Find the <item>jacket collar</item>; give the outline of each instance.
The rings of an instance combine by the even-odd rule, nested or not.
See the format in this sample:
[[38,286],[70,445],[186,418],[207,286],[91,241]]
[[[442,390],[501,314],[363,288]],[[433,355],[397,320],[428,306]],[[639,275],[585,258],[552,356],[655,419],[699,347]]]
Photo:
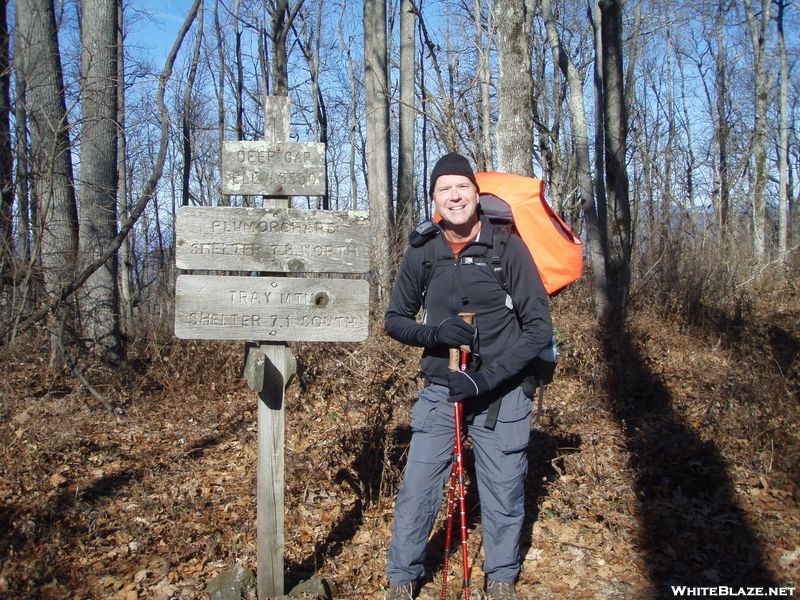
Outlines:
[[[484,256],[488,250],[492,245],[494,227],[486,216],[482,214],[479,217],[481,224],[481,229],[477,237],[468,244],[461,253],[461,256]],[[436,223],[441,233],[441,242],[449,246],[447,239],[444,236],[444,229],[441,223]]]

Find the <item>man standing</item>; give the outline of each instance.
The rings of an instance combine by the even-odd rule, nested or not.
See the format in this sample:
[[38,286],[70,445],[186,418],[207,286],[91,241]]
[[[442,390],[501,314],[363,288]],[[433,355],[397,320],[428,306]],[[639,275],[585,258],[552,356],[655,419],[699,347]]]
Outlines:
[[[421,364],[427,382],[412,410],[412,438],[404,480],[396,500],[394,528],[388,556],[387,573],[391,584],[385,600],[413,600],[419,580],[425,575],[424,562],[426,544],[441,503],[444,484],[450,470],[454,436],[453,402],[462,402],[474,453],[481,507],[486,589],[491,600],[516,600],[515,581],[520,570],[519,543],[524,517],[524,482],[527,471],[526,448],[529,440],[532,401],[521,389],[528,363],[548,345],[552,332],[548,298],[529,251],[520,237],[509,235],[504,250],[498,251],[496,229],[480,211],[478,186],[469,160],[452,152],[439,159],[431,174],[430,194],[435,210],[441,218],[439,224],[425,223],[415,230],[398,272],[385,318],[386,333],[403,343],[424,348]],[[448,349],[470,344],[473,349],[467,371],[448,371]],[[475,313],[474,326],[467,324],[457,315],[462,312]],[[502,279],[491,259],[499,256]],[[423,311],[421,324],[415,319],[421,307]]]

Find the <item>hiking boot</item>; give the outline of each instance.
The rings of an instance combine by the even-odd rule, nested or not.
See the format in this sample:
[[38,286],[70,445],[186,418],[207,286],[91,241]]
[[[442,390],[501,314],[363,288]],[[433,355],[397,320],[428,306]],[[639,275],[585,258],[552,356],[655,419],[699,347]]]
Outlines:
[[414,582],[412,581],[397,587],[390,583],[389,588],[384,595],[384,600],[413,600],[414,596]]
[[518,600],[515,590],[515,583],[507,583],[491,580],[488,580],[486,589],[489,600]]

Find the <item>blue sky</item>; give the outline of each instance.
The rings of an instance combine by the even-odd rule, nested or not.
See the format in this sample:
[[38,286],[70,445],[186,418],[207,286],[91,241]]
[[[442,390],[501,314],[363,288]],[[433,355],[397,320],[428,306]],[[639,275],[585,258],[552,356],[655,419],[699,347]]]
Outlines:
[[128,35],[128,44],[143,48],[154,59],[161,61],[171,48],[193,0],[135,0],[128,7],[129,15],[140,13],[135,19],[136,23],[131,26]]

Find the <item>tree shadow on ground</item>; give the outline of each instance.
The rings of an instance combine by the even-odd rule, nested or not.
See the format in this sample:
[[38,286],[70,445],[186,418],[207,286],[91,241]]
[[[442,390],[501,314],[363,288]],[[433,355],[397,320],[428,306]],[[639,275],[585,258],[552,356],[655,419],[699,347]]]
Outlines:
[[[21,567],[17,572],[20,579],[15,585],[26,586],[30,589],[42,588],[55,581],[69,582],[75,578],[75,565],[63,559],[71,549],[89,536],[110,535],[114,532],[96,529],[96,523],[106,504],[132,483],[142,477],[142,470],[131,468],[120,470],[99,478],[83,488],[64,488],[51,495],[46,502],[30,511],[17,504],[0,505],[0,561],[21,562]],[[30,599],[45,598],[45,594],[23,596]],[[11,597],[5,596],[0,591],[0,598]]]
[[525,522],[520,543],[521,556],[526,557],[533,543],[533,526],[537,519],[540,499],[547,495],[547,486],[558,479],[563,471],[563,464],[559,464],[566,453],[576,452],[580,450],[581,440],[579,434],[571,434],[566,436],[550,434],[540,429],[533,429],[531,435],[528,450],[527,450],[529,466],[525,487]]
[[630,456],[630,467],[635,475],[635,491],[639,502],[640,548],[659,598],[674,598],[672,586],[775,586],[776,582],[764,563],[762,549],[742,510],[736,505],[733,485],[723,458],[713,442],[704,442],[673,410],[671,396],[663,382],[649,370],[629,331],[619,328],[606,330],[604,337],[604,351],[610,374],[606,386],[609,407],[620,424]]
[[[734,379],[738,384],[723,406],[723,410],[747,412],[749,418],[742,415],[741,422],[747,427],[738,435],[745,439],[755,439],[765,430],[771,430],[770,443],[781,450],[776,453],[775,467],[785,473],[790,480],[795,498],[800,498],[800,469],[796,468],[799,456],[792,438],[792,426],[787,423],[797,423],[800,418],[799,403],[786,402],[787,398],[797,398],[800,394],[800,337],[798,330],[800,315],[790,309],[778,314],[753,316],[753,307],[740,302],[732,312],[698,302],[694,307],[696,313],[689,321],[696,335],[730,350],[740,368]],[[779,415],[788,425],[776,428],[770,421],[774,415]]]
[[335,477],[336,483],[352,487],[358,497],[354,505],[333,525],[323,541],[314,545],[313,551],[301,561],[289,562],[285,565],[285,586],[288,590],[315,575],[325,560],[338,556],[364,523],[364,510],[378,501],[384,487],[398,485],[406,464],[406,456],[411,436],[411,428],[407,425],[394,428],[391,432],[387,432],[387,421],[370,428],[362,429],[351,437],[344,438],[339,442],[345,447],[358,447],[360,451],[352,462],[350,469],[341,469]]
[[[795,398],[800,397],[800,367],[798,367],[798,356],[800,356],[800,339],[790,331],[776,324],[771,324],[768,329],[767,341],[771,350],[771,355],[782,375],[790,380],[790,385],[794,390]],[[800,469],[791,467],[798,464],[797,452],[787,452],[784,456],[784,469],[792,481],[795,498],[800,498]],[[788,427],[786,432],[780,432],[780,436],[785,436],[792,429]]]

